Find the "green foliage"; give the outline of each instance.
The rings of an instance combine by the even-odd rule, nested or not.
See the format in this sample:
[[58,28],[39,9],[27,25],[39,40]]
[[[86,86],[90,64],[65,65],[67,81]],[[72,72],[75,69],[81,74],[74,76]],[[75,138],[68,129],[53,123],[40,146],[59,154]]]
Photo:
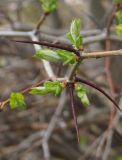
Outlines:
[[[61,60],[59,61],[61,61],[65,64],[73,64],[77,61],[77,57],[74,53],[63,50],[58,50],[54,51],[49,49],[42,49],[38,51],[37,51],[35,55],[35,57],[39,58],[40,59],[45,59],[45,60],[53,62]],[[82,45],[82,37],[80,33],[81,23],[79,19],[74,19],[76,20],[73,20],[71,24],[70,31],[67,35],[68,39],[70,40],[72,44],[75,49],[81,49]],[[45,3],[47,3],[46,1]]]
[[122,24],[122,11],[118,11],[117,13],[116,11],[116,16],[119,24]]
[[115,26],[115,31],[117,35],[122,36],[122,11],[118,11],[116,14],[117,19],[118,21],[118,25]]
[[17,108],[21,109],[25,109],[26,108],[25,99],[24,101],[24,96],[20,93],[13,93],[15,92],[11,93],[10,98],[10,108],[13,109]]
[[80,99],[84,106],[86,106],[86,107],[90,105],[89,98],[88,100],[87,93],[89,91],[85,90],[87,89],[85,88],[81,85],[79,84],[75,84],[75,90],[77,95]]
[[118,160],[122,160],[122,156],[119,156],[115,159]]
[[80,138],[80,145],[81,149],[83,149],[87,146],[88,140],[86,136],[85,135],[81,135]]
[[64,86],[63,83],[59,82],[60,81],[56,81],[50,82],[52,81],[46,81],[44,85],[45,87],[46,88],[51,91],[54,95],[59,95],[61,93]]
[[67,35],[67,37],[72,44],[75,49],[79,49],[82,48],[82,37],[80,33],[81,27],[81,23],[79,19],[74,19],[76,20],[73,20],[71,24],[70,31]]
[[115,4],[121,4],[122,2],[122,0],[114,0]]
[[40,59],[44,59],[51,62],[55,62],[59,60],[60,60],[60,58],[55,51],[48,49],[40,49],[42,50],[38,50],[35,55],[36,58]]
[[54,82],[50,81],[46,81],[44,84],[44,86],[39,87],[35,87],[31,89],[30,93],[34,95],[45,95],[51,93],[57,96],[60,95],[60,94],[62,91],[64,87],[63,83],[62,83],[58,81],[52,81]]
[[74,53],[63,50],[57,50],[57,53],[60,58],[61,61],[64,62],[64,66],[66,64],[74,64],[76,62],[76,58],[77,58],[75,54]]
[[117,35],[122,36],[122,24],[120,24],[116,26],[115,29]]
[[56,11],[57,5],[57,0],[40,0],[42,8],[43,9],[45,13],[49,13],[54,11],[55,9]]
[[44,59],[51,62],[55,62],[60,60],[61,61],[65,64],[74,64],[76,62],[76,58],[77,58],[75,54],[74,53],[63,50],[58,50],[54,51],[49,49],[42,49],[38,51],[37,51],[35,55],[35,57],[40,59]]
[[34,95],[45,95],[49,93],[51,93],[43,86],[39,86],[41,87],[37,87],[31,88],[31,89],[30,93]]

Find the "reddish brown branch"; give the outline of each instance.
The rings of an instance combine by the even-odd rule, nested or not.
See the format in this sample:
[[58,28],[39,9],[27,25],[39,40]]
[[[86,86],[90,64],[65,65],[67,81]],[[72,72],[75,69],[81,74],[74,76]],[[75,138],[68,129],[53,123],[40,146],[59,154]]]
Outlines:
[[72,52],[74,52],[78,57],[80,55],[79,51],[75,50],[74,48],[69,46],[65,46],[61,44],[55,44],[47,42],[41,41],[37,42],[39,41],[33,41],[19,40],[11,40],[14,42],[27,43],[32,44],[36,44],[49,47],[54,48],[65,50]]
[[115,100],[110,97],[105,91],[94,84],[90,82],[85,80],[78,77],[76,77],[76,82],[79,82],[87,85],[99,91],[100,92],[110,100],[118,109],[122,112],[122,111],[118,105],[115,101]]
[[74,100],[73,89],[73,85],[71,85],[73,84],[69,85],[69,89],[70,97],[72,112],[74,121],[75,129],[76,127],[77,137],[78,143],[80,143],[80,136],[78,126],[77,120],[75,107],[74,104]]
[[[111,72],[110,68],[111,64],[111,57],[107,57],[105,60],[105,70],[108,83],[109,86],[112,99],[114,99],[115,92],[115,88]],[[109,124],[108,127],[105,142],[106,140],[106,144],[104,154],[103,156],[107,156],[106,157],[109,155],[106,155],[106,150],[108,153],[107,149],[108,151],[107,145],[108,147],[108,143],[110,148],[112,140],[111,130],[112,131],[111,129],[113,128],[114,122],[113,123],[116,111],[116,108],[112,108],[114,109],[111,109],[109,120]],[[111,48],[111,42],[109,38],[110,34],[110,29],[112,25],[113,21],[115,17],[116,12],[119,10],[119,6],[117,5],[111,16],[109,17],[107,27],[107,37],[105,43],[105,47],[106,51],[109,51]],[[111,136],[111,139],[108,138]]]
[[35,34],[37,34],[39,29],[40,29],[41,24],[42,25],[46,18],[49,14],[50,13],[44,13],[41,17],[36,27]]
[[[114,81],[113,83],[112,75],[110,70],[111,62],[111,58],[109,57],[105,59],[105,69],[108,82],[111,94],[114,99],[115,90]],[[107,52],[108,51],[111,49],[111,42],[109,38],[110,33],[110,29],[112,25],[113,21],[115,17],[116,12],[121,9],[121,5],[116,5],[116,7],[114,11],[110,17],[108,21],[107,28],[107,37],[105,47]],[[110,116],[109,126],[108,129],[110,128],[110,130],[113,126],[113,121],[115,114],[116,110],[115,109],[111,111]]]

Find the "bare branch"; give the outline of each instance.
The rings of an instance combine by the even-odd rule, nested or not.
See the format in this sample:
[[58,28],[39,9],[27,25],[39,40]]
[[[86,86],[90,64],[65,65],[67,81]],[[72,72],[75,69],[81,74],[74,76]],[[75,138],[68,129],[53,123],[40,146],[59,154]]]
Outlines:
[[40,19],[36,27],[35,33],[37,33],[40,28],[40,27],[43,23],[48,15],[50,14],[48,13],[43,13],[43,14]]
[[122,49],[118,50],[110,51],[96,52],[86,53],[82,53],[81,57],[84,59],[97,58],[109,57],[114,56],[122,56]]
[[78,143],[80,143],[80,136],[78,126],[76,114],[74,103],[74,99],[73,90],[73,86],[72,85],[70,86],[69,87],[70,98],[72,111],[74,122],[74,123],[76,130]]

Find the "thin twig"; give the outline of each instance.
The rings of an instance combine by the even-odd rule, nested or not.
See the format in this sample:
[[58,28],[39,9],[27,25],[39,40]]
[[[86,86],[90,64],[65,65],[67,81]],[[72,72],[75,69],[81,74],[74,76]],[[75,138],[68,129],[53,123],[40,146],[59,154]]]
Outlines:
[[65,46],[61,44],[56,44],[42,41],[33,41],[19,40],[12,40],[12,41],[24,43],[35,44],[36,44],[49,47],[54,48],[65,50],[76,53],[76,55],[79,55],[79,51],[75,50],[74,48],[69,46]]
[[101,58],[115,56],[122,56],[122,49],[119,50],[109,51],[98,52],[84,53],[81,55],[81,58],[84,59],[97,58]]
[[49,14],[50,13],[43,13],[43,14],[40,19],[37,25],[35,30],[35,34],[37,34],[39,30],[41,25],[42,25],[46,18]]
[[[116,111],[116,108],[112,108],[110,114],[109,123],[107,131],[106,140],[106,144],[103,154],[104,159],[103,157],[103,159],[107,160],[108,159],[109,151],[108,153],[108,149],[110,151],[112,141],[113,133],[114,133],[113,130],[113,122]],[[112,98],[113,99],[114,99],[115,91],[114,83],[113,82],[112,75],[110,70],[111,62],[111,57],[107,57],[105,60],[105,70],[107,78],[108,83],[110,90]],[[111,30],[110,29],[112,25],[113,21],[115,17],[115,14],[118,9],[118,7],[116,6],[113,12],[109,18],[108,20],[107,27],[107,37],[105,43],[106,52],[107,50],[108,52],[111,48],[111,40],[109,38]],[[107,152],[108,154],[106,154]]]
[[74,123],[76,130],[78,143],[80,143],[80,136],[78,126],[76,114],[74,103],[74,99],[73,90],[73,85],[71,85],[73,84],[69,85],[68,89],[69,87],[69,91],[70,97],[72,112],[74,121]]

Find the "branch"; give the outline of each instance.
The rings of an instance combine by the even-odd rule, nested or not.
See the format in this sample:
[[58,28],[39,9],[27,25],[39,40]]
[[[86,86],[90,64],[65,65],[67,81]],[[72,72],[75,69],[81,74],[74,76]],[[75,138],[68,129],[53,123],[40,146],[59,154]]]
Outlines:
[[[103,32],[97,35],[84,38],[83,41],[84,46],[85,44],[89,44],[102,41],[105,41],[107,37],[106,31],[103,31]],[[122,37],[112,34],[110,34],[109,39],[109,40],[122,42]]]
[[121,113],[122,111],[121,109],[115,101],[103,90],[94,84],[92,84],[92,83],[82,79],[78,77],[76,77],[76,82],[79,82],[87,85],[90,86],[95,89],[99,91],[100,92],[110,100],[120,111]]
[[46,18],[49,14],[50,13],[43,13],[43,14],[40,19],[36,27],[35,33],[37,34],[38,30],[39,30],[41,25],[42,25]]
[[[63,93],[62,91],[62,93],[59,100],[58,107],[57,105],[56,110],[54,114],[49,123],[49,125],[46,131],[45,132],[42,142],[43,152],[44,150],[44,155],[45,159],[49,159],[50,155],[50,152],[48,146],[48,142],[54,129],[56,124],[58,121],[58,119],[62,111],[65,106],[65,105],[67,98],[67,94],[65,89]],[[48,154],[47,152],[48,150]]]
[[95,52],[87,53],[82,53],[81,58],[84,59],[96,58],[100,58],[114,56],[122,56],[122,49],[119,50],[111,51]]
[[[25,94],[29,93],[29,92],[32,87],[36,87],[42,85],[46,80],[50,80],[49,77],[48,79],[42,80],[32,85],[32,86],[25,89],[21,91],[20,92],[20,93]],[[9,103],[9,98],[5,100],[6,101],[0,102],[0,111],[2,111],[5,106]]]
[[80,136],[78,126],[76,114],[74,103],[74,99],[73,90],[73,86],[71,86],[73,85],[69,86],[69,91],[71,104],[72,112],[74,121],[75,129],[76,127],[77,137],[78,143],[80,143]]
[[[42,60],[45,70],[48,76],[48,77],[52,78],[56,76],[55,75],[52,68],[50,63],[48,61],[44,60]],[[31,32],[30,35],[30,39],[31,37],[32,41],[39,41],[37,37],[34,33],[35,32]],[[35,44],[34,45],[35,51],[42,49],[40,48],[42,47]]]
[[[96,42],[98,42],[102,41],[106,39],[106,30],[100,32],[100,30],[98,34],[94,35],[94,30],[92,31],[93,30],[87,30],[89,31],[84,31],[81,33],[84,38],[83,39],[83,43],[84,45]],[[41,32],[40,36],[42,41],[52,42],[52,44],[55,40],[56,41],[62,44],[70,45],[71,47],[71,45],[68,40],[64,37],[60,36],[54,36],[44,33]],[[35,31],[34,30],[34,34],[33,31],[26,32],[20,31],[13,31],[9,30],[11,31],[0,31],[0,36],[13,37],[19,36],[20,37],[31,37],[29,36],[33,33],[34,35]],[[113,41],[117,41],[122,42],[122,38],[116,35],[112,34],[109,37],[109,39]],[[87,36],[87,37],[84,36],[88,35]],[[93,35],[92,33],[93,32]]]
[[[64,46],[61,44],[51,44],[53,43],[38,41],[40,42],[36,41],[29,41],[23,40],[25,41],[19,40],[12,40],[12,41],[24,43],[36,44],[46,46],[48,47],[61,49],[66,50],[72,52],[73,52],[77,55],[79,56],[80,55],[80,51],[75,50],[73,47],[68,46]],[[112,56],[122,56],[122,49],[119,50],[111,51],[95,52],[87,53],[82,53],[80,57],[83,59],[98,58],[100,58]]]
[[22,37],[30,37],[30,35],[32,32],[33,31],[28,32],[18,31],[13,31],[9,30],[11,31],[0,31],[0,36],[13,37],[17,37],[15,36],[19,37],[17,36]]
[[77,55],[79,55],[79,51],[75,50],[71,45],[71,47],[69,46],[65,46],[61,44],[55,44],[47,42],[41,41],[33,41],[19,40],[11,40],[13,41],[23,43],[36,44],[49,47],[54,48],[65,50],[70,51],[68,52],[73,52]]

